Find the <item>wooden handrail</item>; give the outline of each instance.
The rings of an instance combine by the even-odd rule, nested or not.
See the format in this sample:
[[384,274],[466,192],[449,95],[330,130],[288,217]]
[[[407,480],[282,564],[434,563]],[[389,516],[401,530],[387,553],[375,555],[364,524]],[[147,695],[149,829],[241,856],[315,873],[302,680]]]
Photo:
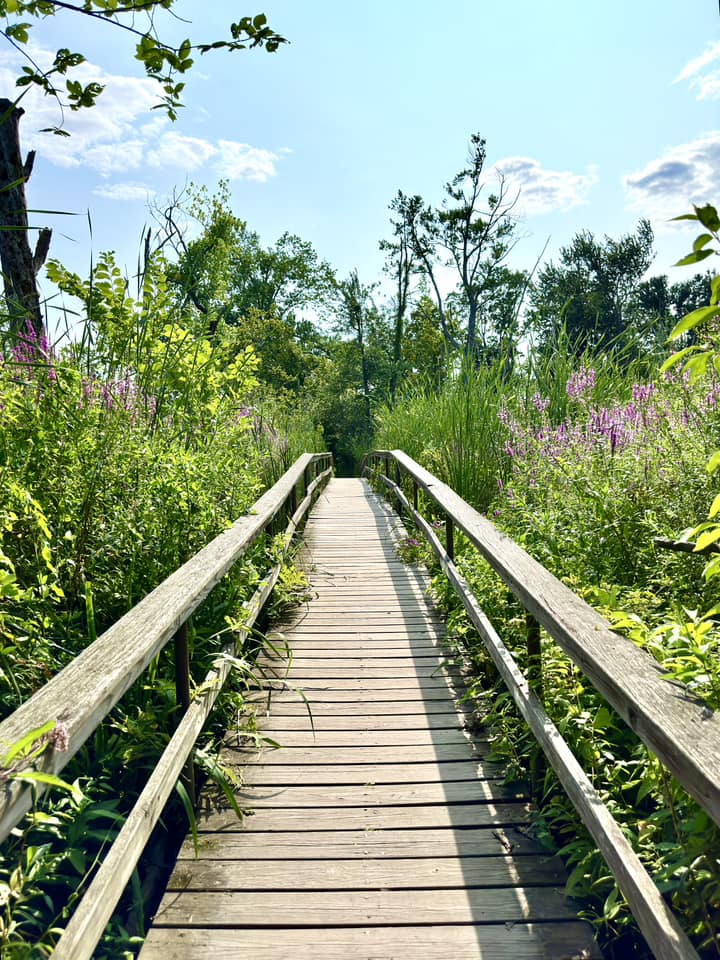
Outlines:
[[[64,724],[68,738],[68,750],[46,749],[33,765],[34,770],[55,774],[61,771],[148,665],[233,565],[283,510],[297,484],[305,479],[308,468],[331,467],[331,454],[303,454],[290,468],[254,505],[251,511],[214,539],[157,587],[63,669],[0,725],[0,757],[31,731],[51,722]],[[8,778],[0,795],[0,842],[4,839],[31,806],[33,788],[19,781]]]
[[[53,951],[55,960],[89,960],[146,845],[185,763],[232,669],[232,661],[266,602],[281,572],[282,562],[277,562],[263,579],[246,605],[243,626],[231,643],[224,648],[198,688],[198,693],[189,706],[144,788]],[[283,535],[283,553],[288,549],[294,532],[311,505],[315,491],[332,474],[329,466],[306,487],[305,498],[296,506],[295,486],[290,490],[289,503],[294,510]]]
[[720,825],[720,718],[682,683],[669,681],[661,665],[631,641],[615,632],[602,616],[447,486],[400,450],[372,452],[379,458],[392,457],[401,467],[453,521],[479,551],[530,613],[534,616],[621,716],[706,811]]
[[[681,684],[668,681],[660,665],[626,638],[619,636],[601,616],[448,487],[402,452],[379,450],[368,455],[367,461],[388,464],[391,458],[444,513],[448,523],[459,527],[533,616],[559,644],[642,739],[673,772],[679,781],[717,821],[720,808],[720,722],[704,703]],[[611,869],[655,955],[662,960],[696,960],[697,954],[635,853],[589,781],[482,610],[448,551],[394,479],[380,472],[381,481],[408,512],[425,535],[505,681],[515,701]]]

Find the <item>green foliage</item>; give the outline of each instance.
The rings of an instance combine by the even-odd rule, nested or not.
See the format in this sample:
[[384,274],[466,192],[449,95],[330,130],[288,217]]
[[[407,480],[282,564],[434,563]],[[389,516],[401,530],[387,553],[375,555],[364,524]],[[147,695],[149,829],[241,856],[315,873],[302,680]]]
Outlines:
[[[55,283],[79,301],[82,325],[77,337],[54,351],[31,331],[17,338],[0,363],[0,402],[5,424],[0,436],[0,594],[0,715],[6,716],[170,573],[250,507],[296,455],[320,442],[299,410],[258,401],[257,357],[252,349],[194,332],[192,312],[179,304],[168,283],[168,265],[160,255],[149,259],[137,299],[131,297],[111,255],[102,255],[88,281],[53,263],[50,268]],[[13,778],[51,788],[4,846],[0,863],[0,952],[7,957],[47,956],[96,867],[102,850],[112,838],[172,734],[177,710],[171,653],[163,651],[65,768],[62,779],[29,771],[30,762],[49,745],[67,750],[65,727],[53,719],[3,756],[0,782]],[[195,613],[190,629],[194,677],[203,676],[217,654],[227,619],[242,618],[242,605],[275,556],[261,540]],[[236,670],[196,757],[202,771],[222,786],[223,772],[208,751],[218,730],[235,717],[251,672]],[[137,944],[129,931],[144,929],[137,878],[117,917],[109,927],[97,956],[118,957]],[[179,825],[182,802],[164,814],[170,830]]]
[[[157,20],[162,12],[173,16],[177,0],[89,0],[76,4],[51,0],[0,0],[0,17],[5,18],[4,37],[15,46],[26,47],[31,39],[32,22],[21,19],[27,17],[44,19],[65,10],[116,27],[134,37],[136,41],[134,57],[144,68],[148,78],[156,80],[162,95],[158,105],[174,121],[181,106],[185,82],[177,77],[185,77],[194,66],[193,51],[203,54],[219,49],[230,51],[258,48],[274,53],[286,40],[270,28],[264,13],[253,17],[243,17],[229,26],[229,37],[206,43],[194,43],[188,37],[175,46],[162,40],[157,29]],[[103,90],[102,85],[92,82],[85,85],[69,76],[70,72],[85,62],[85,56],[64,47],[57,50],[51,69],[41,71],[29,55],[15,84],[21,88],[36,86],[60,101],[63,96],[73,111],[93,107]],[[143,17],[146,21],[145,29],[141,26]],[[61,133],[57,127],[52,132]]]
[[[703,337],[700,341],[673,354],[663,365],[663,371],[682,363],[685,376],[693,383],[709,375],[714,379],[720,374],[720,342],[718,334],[720,327],[720,274],[714,274],[710,281],[710,304],[697,308],[679,321],[670,334],[670,341],[676,341],[691,330]],[[694,206],[694,213],[681,216],[676,219],[696,221],[707,231],[700,234],[694,242],[692,252],[679,261],[679,265],[693,265],[714,254],[720,256],[720,219],[715,208],[709,204],[701,207]],[[695,550],[699,553],[708,552],[720,539],[720,524],[716,519],[720,510],[720,494],[716,494],[710,508],[707,521],[697,524],[689,535],[695,542]],[[707,581],[720,575],[720,554],[714,554],[705,566],[704,575]],[[720,451],[716,450],[707,461],[706,470],[709,475],[715,477],[720,466]]]
[[646,331],[637,309],[641,281],[652,261],[653,233],[648,220],[641,220],[635,233],[615,240],[607,236],[601,243],[588,230],[577,234],[569,245],[560,249],[559,264],[551,263],[542,268],[532,289],[529,322],[542,344],[553,344],[560,329],[564,329],[572,347],[577,353],[589,348],[617,349],[631,345],[642,349]]
[[[715,710],[720,704],[720,636],[713,587],[702,578],[702,558],[657,549],[654,538],[673,539],[678,530],[701,519],[714,492],[712,475],[704,468],[720,437],[717,378],[709,384],[671,372],[648,381],[648,364],[613,355],[573,354],[561,340],[554,354],[531,354],[512,375],[502,368],[451,369],[441,388],[412,386],[400,394],[396,407],[381,410],[376,445],[402,448],[482,510],[489,518],[659,661],[669,676],[685,684]],[[658,763],[559,648],[543,634],[543,680],[548,711],[704,955],[715,955],[720,916],[720,837],[718,829]],[[581,899],[611,957],[647,956],[628,910],[602,858],[543,759],[445,577],[434,579],[435,592],[448,614],[448,628],[477,681],[474,693],[494,735],[493,753],[506,764],[509,777],[530,780],[539,808],[536,834],[561,849],[570,869],[568,891]],[[528,668],[525,612],[484,560],[458,535],[455,546],[458,565],[522,668]],[[413,545],[400,547],[407,558],[425,557],[425,549]],[[698,536],[709,533],[704,543],[715,542],[712,527],[698,525]]]
[[[508,197],[505,183],[500,176],[496,189],[483,196],[486,185],[482,177],[486,156],[486,142],[478,133],[470,137],[468,164],[445,185],[445,197],[440,207],[427,206],[420,195],[408,196],[399,191],[391,207],[398,217],[394,232],[405,236],[413,268],[420,273],[433,291],[442,333],[449,348],[475,360],[485,359],[494,352],[507,352],[507,340],[511,342],[510,353],[514,352],[519,311],[527,281],[525,275],[506,270],[502,265],[515,243],[515,223],[512,212],[515,201]],[[446,297],[441,290],[440,270],[449,268],[456,277],[456,288]],[[463,319],[459,330],[453,328],[452,317],[453,311]]]

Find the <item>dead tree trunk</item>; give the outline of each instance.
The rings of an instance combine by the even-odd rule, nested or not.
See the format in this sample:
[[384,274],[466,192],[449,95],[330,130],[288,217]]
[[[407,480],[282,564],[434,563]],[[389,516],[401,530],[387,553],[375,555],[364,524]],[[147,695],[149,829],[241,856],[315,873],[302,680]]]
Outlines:
[[36,277],[48,253],[51,231],[45,228],[40,231],[35,251],[31,251],[28,238],[28,221],[25,185],[32,171],[35,154],[32,150],[23,164],[21,156],[19,132],[19,121],[24,112],[8,99],[0,98],[0,260],[3,276],[10,331],[21,334],[32,329],[38,339],[44,330],[44,326]]

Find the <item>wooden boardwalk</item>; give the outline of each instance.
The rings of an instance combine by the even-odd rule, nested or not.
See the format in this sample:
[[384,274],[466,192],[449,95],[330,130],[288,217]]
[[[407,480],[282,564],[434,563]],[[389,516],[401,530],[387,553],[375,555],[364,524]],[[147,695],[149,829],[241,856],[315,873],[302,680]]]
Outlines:
[[[224,761],[241,768],[244,784],[237,797],[249,814],[241,821],[228,808],[209,805],[202,814],[199,859],[194,858],[192,840],[185,843],[140,957],[144,960],[189,960],[193,958],[385,960],[527,960],[600,957],[589,931],[562,895],[564,876],[558,860],[545,854],[526,833],[529,811],[525,796],[502,783],[501,769],[484,759],[489,751],[483,739],[470,740],[454,702],[457,692],[443,669],[443,624],[425,599],[426,575],[398,559],[394,544],[398,522],[361,480],[332,480],[307,522],[305,559],[315,597],[273,630],[286,636],[294,654],[287,688],[273,692],[269,712],[258,717],[260,732],[281,744],[281,749],[255,750],[247,739],[228,738]],[[312,719],[297,689],[302,689],[312,712]]]

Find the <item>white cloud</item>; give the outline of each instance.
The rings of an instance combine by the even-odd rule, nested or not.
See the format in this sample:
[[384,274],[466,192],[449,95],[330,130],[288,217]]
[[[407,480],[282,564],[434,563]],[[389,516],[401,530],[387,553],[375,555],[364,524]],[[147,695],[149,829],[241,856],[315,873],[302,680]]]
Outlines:
[[703,53],[686,64],[675,79],[674,83],[689,81],[689,87],[697,91],[697,99],[702,100],[720,98],[720,56],[720,41],[708,45]]
[[81,161],[95,169],[104,176],[108,176],[118,171],[127,171],[139,168],[142,164],[145,146],[142,140],[128,140],[123,142],[105,143],[90,148],[83,153]]
[[124,183],[104,184],[100,185],[93,190],[93,194],[107,199],[119,201],[130,201],[137,200],[146,201],[155,195],[155,191],[151,188],[141,183],[129,181]]
[[161,137],[156,146],[147,151],[147,161],[150,166],[157,167],[173,166],[188,171],[193,170],[203,165],[218,152],[216,147],[204,139],[189,137],[169,131]]
[[675,146],[665,151],[660,157],[649,162],[643,169],[625,176],[624,181],[629,208],[650,217],[666,219],[686,212],[691,203],[701,204],[713,201],[720,191],[720,131],[713,131],[691,142]]
[[492,166],[491,171],[503,177],[509,198],[519,191],[519,198],[515,209],[520,215],[533,216],[558,211],[565,211],[586,202],[586,195],[598,180],[597,171],[592,167],[580,174],[569,171],[556,171],[543,168],[539,161],[525,157],[510,157],[499,161]]
[[[149,111],[161,101],[161,88],[151,79],[108,74],[98,66],[86,62],[74,71],[73,77],[84,84],[96,82],[104,86],[97,108],[63,112],[55,99],[44,95],[39,88],[31,87],[21,101],[26,113],[21,129],[24,147],[38,151],[45,160],[57,166],[68,168],[89,168],[104,177],[126,174],[144,167],[159,170],[173,168],[191,172],[211,162],[218,175],[233,180],[243,179],[263,183],[275,175],[278,154],[246,144],[223,140],[215,144],[205,139],[185,135],[168,129],[169,119],[164,115],[150,115]],[[13,90],[20,66],[26,62],[17,51],[0,49],[0,89]],[[41,48],[31,47],[28,52],[43,69],[49,67],[55,54]],[[141,187],[145,198],[148,189],[134,183],[122,199],[137,198]],[[44,128],[52,128],[61,126],[71,136],[65,137],[39,132]],[[109,196],[99,188],[97,195]]]
[[221,176],[231,179],[244,179],[259,182],[264,182],[276,175],[276,162],[278,158],[277,154],[265,149],[253,147],[247,144],[232,141],[220,140],[218,144],[220,151],[219,169]]

